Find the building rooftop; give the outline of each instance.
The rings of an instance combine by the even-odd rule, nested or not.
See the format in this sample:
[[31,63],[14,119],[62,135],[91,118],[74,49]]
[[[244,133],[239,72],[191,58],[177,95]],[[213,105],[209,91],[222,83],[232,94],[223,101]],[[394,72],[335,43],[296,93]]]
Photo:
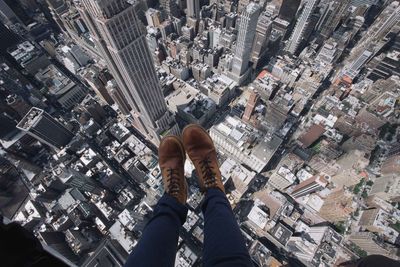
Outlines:
[[274,175],[278,175],[284,178],[290,183],[294,183],[296,179],[296,177],[287,167],[283,166],[279,168],[278,171],[273,174]]
[[112,125],[109,129],[110,133],[120,142],[124,141],[130,134],[129,130],[121,123],[119,123]]
[[284,246],[288,243],[289,240],[293,233],[292,231],[287,228],[287,227],[280,223],[279,222],[276,226],[269,231],[272,236],[280,243]]
[[82,193],[77,189],[73,188],[75,189],[67,189],[63,194],[58,200],[58,204],[65,210],[74,205],[79,201],[86,201],[86,199]]
[[268,162],[282,142],[282,139],[270,133],[265,134],[256,129],[249,125],[244,123],[239,119],[234,117],[228,116],[225,120],[212,128],[216,130],[222,134],[234,144],[242,151],[246,151],[245,154],[252,154],[256,157],[266,162]]
[[176,267],[188,267],[193,266],[195,262],[196,262],[198,257],[188,246],[184,244],[178,251],[176,255],[175,266]]
[[228,159],[223,162],[220,167],[221,173],[226,179],[233,177],[237,178],[238,179],[246,185],[248,185],[254,177],[255,177],[256,173],[245,168],[244,167],[233,160],[228,158]]
[[217,94],[222,94],[227,90],[232,90],[237,86],[236,82],[231,79],[227,76],[223,74],[221,75],[216,74],[213,76],[208,78],[204,81],[201,82],[201,85],[211,91]]
[[36,78],[43,83],[46,88],[48,89],[50,94],[52,95],[59,96],[63,95],[70,90],[76,86],[76,84],[69,78],[65,75],[54,65],[49,65],[49,66],[35,75]]
[[124,249],[127,253],[130,253],[133,249],[137,242],[136,242],[124,227],[122,223],[121,222],[117,220],[111,227],[109,230],[111,237],[117,241]]
[[44,113],[44,111],[38,108],[34,107],[31,108],[31,109],[19,123],[18,122],[17,128],[21,129],[22,130],[28,131],[33,127],[41,120],[42,116]]
[[[262,267],[266,266],[267,262],[272,254],[270,250],[260,242],[257,240],[255,240],[251,245],[249,251],[250,255],[257,265],[258,266]],[[272,265],[267,265],[270,266]]]
[[254,196],[256,198],[263,202],[265,206],[269,209],[269,214],[270,218],[274,219],[278,218],[282,215],[289,215],[293,209],[295,207],[288,200],[286,196],[281,193],[277,191],[274,191],[270,192],[266,190],[262,190],[255,193]]
[[94,252],[82,265],[84,267],[106,267],[111,266],[120,267],[124,266],[124,264],[129,255],[121,246],[117,241],[112,239],[106,238],[99,244]]
[[246,10],[246,12],[250,14],[254,13],[258,10],[260,9],[260,5],[254,2],[250,2],[250,3],[251,4],[247,5]]
[[214,106],[215,106],[215,102],[214,101],[203,94],[198,94],[195,98],[191,100],[183,110],[184,112],[189,114],[193,116],[194,118],[199,119],[206,115],[209,110]]
[[177,112],[177,107],[181,106],[186,105],[192,101],[199,92],[198,90],[191,86],[187,83],[183,81],[181,81],[177,90],[174,91],[166,97],[166,102],[170,110],[174,112]]
[[29,41],[25,41],[25,42],[19,44],[15,47],[9,50],[10,55],[20,64],[23,66],[27,64],[34,59],[40,55],[42,55],[42,52],[34,45],[30,42]]
[[261,229],[264,229],[268,221],[268,217],[267,213],[258,207],[259,206],[254,205],[251,210],[247,217],[251,222]]

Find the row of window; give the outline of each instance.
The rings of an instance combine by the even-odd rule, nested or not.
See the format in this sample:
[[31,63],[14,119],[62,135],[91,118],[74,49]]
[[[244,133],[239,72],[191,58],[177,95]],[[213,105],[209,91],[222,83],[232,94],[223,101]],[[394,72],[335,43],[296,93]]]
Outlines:
[[231,144],[227,141],[225,136],[221,137],[218,133],[214,133],[214,131],[211,131],[210,134],[216,144],[220,145],[221,147],[233,156],[238,158],[238,160],[242,161],[242,163],[246,164],[256,171],[261,171],[265,165],[265,163],[251,155],[246,155],[241,152],[238,147],[235,146]]
[[148,51],[145,42],[145,38],[143,37],[125,51],[123,60],[124,60],[128,70],[131,74],[133,78],[132,81],[135,85],[138,94],[141,99],[145,99],[146,104],[148,105],[147,110],[149,110],[149,116],[154,119],[160,117],[165,111],[165,105],[163,105],[164,101],[162,97],[160,86],[151,62],[151,56]]
[[112,22],[107,25],[109,31],[117,47],[117,49],[121,49],[128,45],[133,41],[139,37],[140,37],[142,33],[139,27],[139,24],[135,16],[133,8],[130,11],[118,17],[115,17]]
[[83,100],[83,99],[86,95],[86,91],[83,88],[79,87],[75,87],[68,92],[59,99],[58,98],[58,102],[66,109],[69,109],[75,105],[76,104]]

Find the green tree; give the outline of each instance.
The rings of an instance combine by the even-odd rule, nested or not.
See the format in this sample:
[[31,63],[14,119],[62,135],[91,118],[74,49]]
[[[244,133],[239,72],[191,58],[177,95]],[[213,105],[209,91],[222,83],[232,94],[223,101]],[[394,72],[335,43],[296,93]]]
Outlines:
[[390,227],[391,227],[395,230],[400,233],[400,222],[398,222],[400,221],[396,222],[396,224],[391,224]]
[[353,193],[355,194],[359,194],[361,190],[362,185],[363,186],[365,180],[363,177],[358,184],[354,186]]
[[345,222],[343,221],[339,221],[341,222],[338,222],[334,224],[338,232],[338,233],[343,234],[345,233],[346,229]]
[[368,196],[368,194],[366,190],[365,189],[362,193],[362,196],[365,200]]
[[367,252],[365,251],[357,245],[353,243],[352,243],[351,247],[352,251],[356,254],[361,258],[363,258],[367,256]]

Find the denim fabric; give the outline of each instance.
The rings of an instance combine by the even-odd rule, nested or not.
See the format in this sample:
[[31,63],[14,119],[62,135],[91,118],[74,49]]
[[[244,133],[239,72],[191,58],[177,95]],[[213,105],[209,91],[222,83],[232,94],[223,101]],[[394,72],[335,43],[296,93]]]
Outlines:
[[[209,189],[206,194],[202,207],[205,221],[204,232],[203,265],[207,267],[210,266],[226,267],[245,266],[253,266],[238,225],[235,219],[230,205],[224,193],[218,189]],[[155,210],[153,218],[148,223],[138,244],[132,252],[125,266],[130,267],[173,267],[175,261],[179,232],[180,227],[184,224],[187,215],[188,209],[174,198],[166,194],[160,199]]]

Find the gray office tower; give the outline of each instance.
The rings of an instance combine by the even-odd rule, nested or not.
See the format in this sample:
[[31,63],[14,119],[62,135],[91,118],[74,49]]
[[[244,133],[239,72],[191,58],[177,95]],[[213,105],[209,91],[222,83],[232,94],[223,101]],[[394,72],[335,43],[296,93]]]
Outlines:
[[283,0],[279,12],[279,18],[287,21],[290,22],[295,18],[296,14],[301,2],[301,0]]
[[257,3],[251,2],[242,12],[240,16],[240,20],[239,31],[236,46],[235,54],[232,63],[232,68],[230,73],[230,77],[234,80],[240,85],[246,80],[250,72],[249,63],[254,39],[259,15],[260,15],[261,7]]
[[77,7],[89,28],[96,45],[106,62],[118,85],[118,88],[131,108],[131,120],[134,125],[153,142],[157,144],[160,139],[160,135],[168,133],[178,133],[178,128],[174,118],[167,108],[151,54],[146,41],[146,32],[135,11],[135,6],[128,3],[124,0],[81,0],[81,5]]
[[273,22],[271,18],[267,12],[263,12],[259,17],[256,29],[256,32],[253,44],[251,55],[251,60],[253,63],[253,68],[255,69],[261,65],[264,59],[268,49],[267,48],[268,42],[272,28],[272,24]]
[[193,18],[199,19],[200,17],[200,0],[187,0],[187,16]]
[[179,7],[175,0],[160,0],[159,2],[163,12],[165,14],[170,18],[175,17],[179,18],[180,16],[180,12]]
[[311,18],[316,7],[319,1],[320,0],[308,0],[305,4],[303,8],[302,12],[297,21],[294,29],[285,48],[285,50],[291,54],[296,54],[297,50],[298,50],[300,45],[304,39],[305,34],[309,27],[310,26]]
[[71,168],[63,167],[58,167],[53,170],[53,173],[62,183],[74,188],[84,191],[90,192],[98,195],[101,194],[102,188],[98,182],[92,178],[87,176],[82,173]]
[[17,128],[23,131],[37,139],[41,142],[55,149],[60,149],[65,146],[70,142],[74,135],[62,124],[56,120],[50,115],[44,111],[40,109],[33,107],[18,124]]
[[318,24],[317,23],[316,29],[320,34],[325,39],[329,38],[334,31],[338,26],[344,14],[348,11],[350,0],[334,0],[336,1],[331,1],[325,4],[327,5]]

